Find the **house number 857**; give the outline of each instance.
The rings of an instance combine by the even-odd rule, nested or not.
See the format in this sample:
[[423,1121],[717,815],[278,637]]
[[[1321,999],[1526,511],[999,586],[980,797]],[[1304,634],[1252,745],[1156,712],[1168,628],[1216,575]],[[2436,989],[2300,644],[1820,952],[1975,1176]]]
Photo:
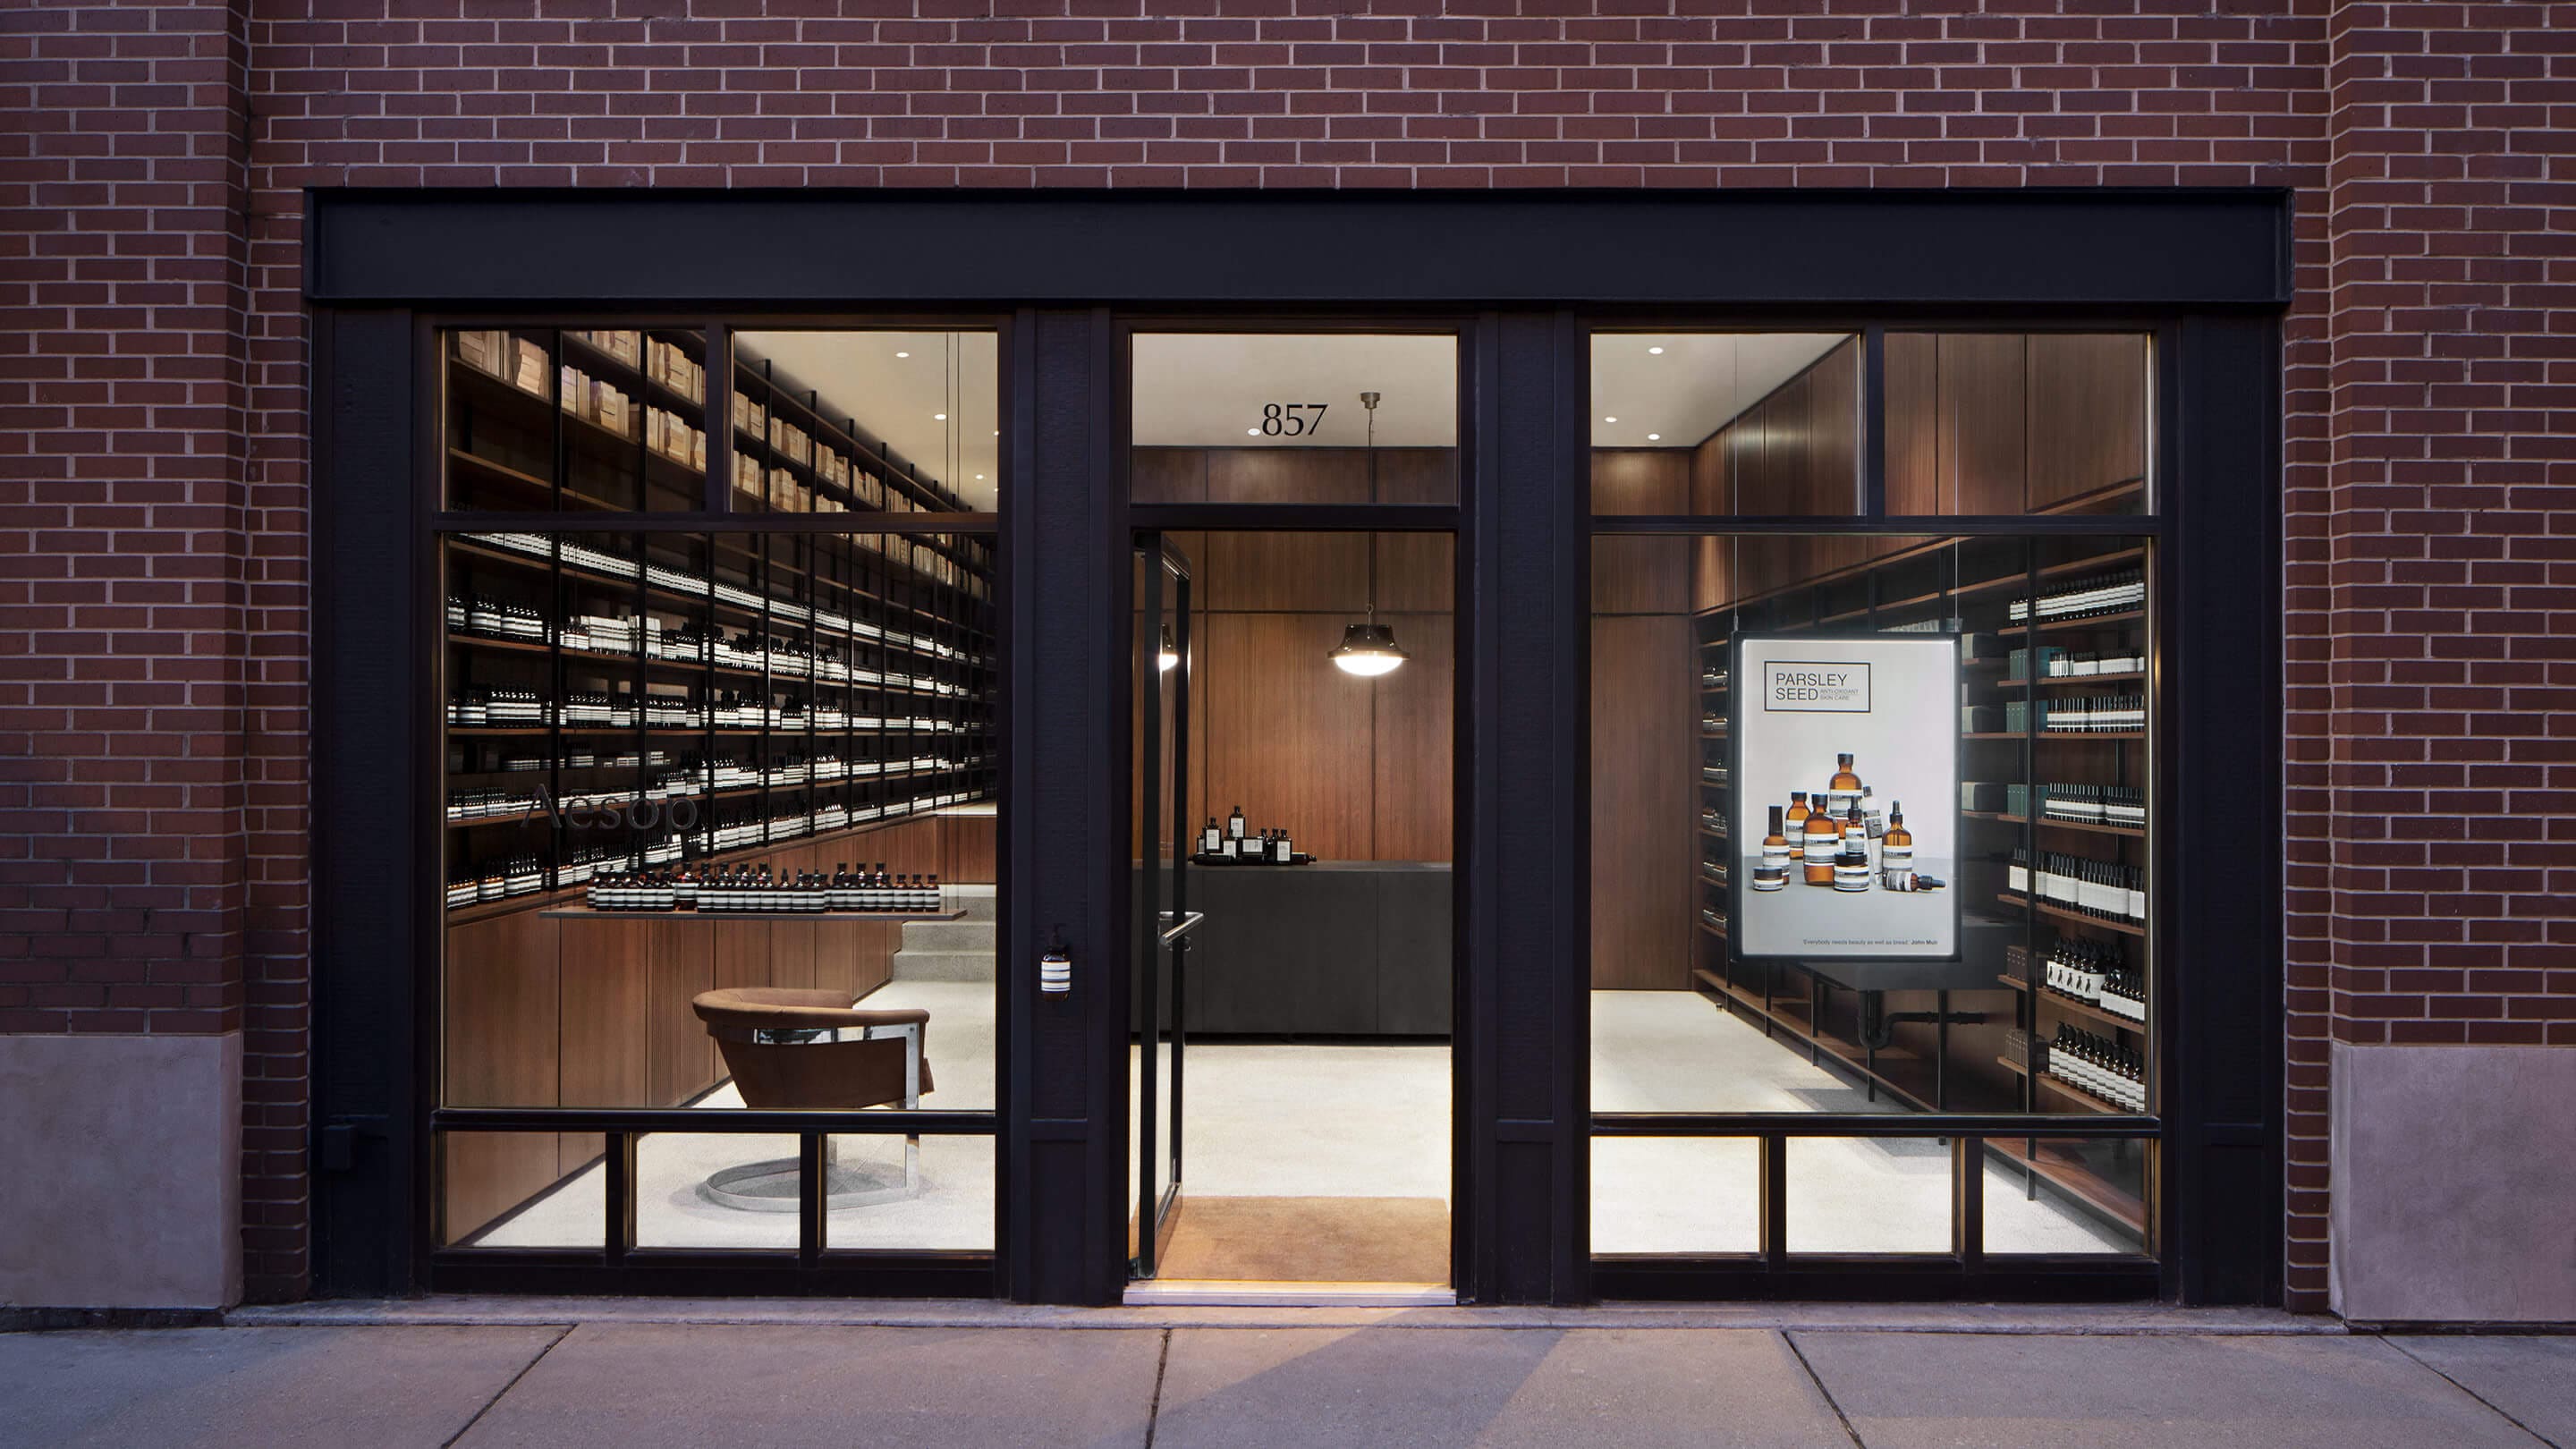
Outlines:
[[1260,431],[1265,436],[1301,436],[1319,431],[1328,405],[1319,403],[1309,404],[1292,404],[1272,403],[1264,406]]

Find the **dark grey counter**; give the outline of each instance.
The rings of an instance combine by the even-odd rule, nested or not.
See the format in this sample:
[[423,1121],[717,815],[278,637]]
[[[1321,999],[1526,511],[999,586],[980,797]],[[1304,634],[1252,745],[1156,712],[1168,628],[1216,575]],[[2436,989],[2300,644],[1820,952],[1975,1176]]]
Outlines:
[[[1188,871],[1189,909],[1206,915],[1191,937],[1184,1023],[1191,1033],[1260,1035],[1439,1036],[1451,1031],[1453,874],[1447,863],[1328,861],[1303,866],[1194,867]],[[1164,904],[1170,906],[1169,866],[1165,867]]]

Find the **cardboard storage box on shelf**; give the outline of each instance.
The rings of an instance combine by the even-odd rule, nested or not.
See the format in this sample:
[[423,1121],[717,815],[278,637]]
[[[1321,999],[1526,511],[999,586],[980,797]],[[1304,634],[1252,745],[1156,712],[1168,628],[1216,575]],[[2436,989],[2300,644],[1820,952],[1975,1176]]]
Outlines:
[[515,339],[515,370],[510,379],[519,389],[541,397],[546,390],[548,382],[548,357],[544,349],[531,339]]
[[648,339],[648,378],[693,401],[703,401],[703,369],[677,345],[657,339]]
[[768,438],[772,448],[792,461],[802,464],[811,464],[811,440],[807,433],[795,425],[773,415],[770,420]]
[[737,391],[732,394],[732,417],[737,432],[746,433],[755,438],[766,438],[766,409],[743,393]]
[[460,330],[453,334],[457,358],[480,371],[505,382],[509,377],[512,354],[507,333],[496,330]]
[[605,429],[623,438],[633,438],[635,427],[634,403],[621,390],[607,383],[594,381],[592,385],[595,399],[592,420]]
[[767,495],[769,509],[774,512],[806,512],[806,490],[797,476],[784,468],[769,469]]
[[630,330],[593,330],[589,331],[576,331],[572,335],[616,361],[630,367],[637,367],[640,357],[640,333]]
[[732,486],[738,502],[755,508],[764,501],[763,473],[758,461],[740,452],[733,455],[733,475]]
[[691,467],[703,467],[703,434],[676,415],[658,408],[646,409],[646,440],[649,450]]

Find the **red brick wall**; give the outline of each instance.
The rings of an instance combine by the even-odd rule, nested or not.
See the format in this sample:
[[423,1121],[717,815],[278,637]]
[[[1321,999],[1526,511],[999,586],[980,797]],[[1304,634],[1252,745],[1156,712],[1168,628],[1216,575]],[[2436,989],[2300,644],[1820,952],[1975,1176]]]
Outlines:
[[[495,19],[491,7],[171,2],[27,18],[38,113],[77,146],[0,167],[40,207],[79,207],[1,264],[39,282],[0,393],[36,480],[6,506],[30,530],[64,529],[67,496],[145,510],[114,529],[214,530],[218,537],[117,538],[85,511],[84,534],[6,566],[7,608],[64,647],[224,701],[209,735],[119,705],[116,685],[12,679],[0,731],[34,743],[39,779],[1,784],[12,827],[0,931],[33,937],[37,966],[0,975],[0,1029],[62,1030],[94,1019],[53,994],[154,984],[154,962],[223,960],[210,1026],[238,1014],[252,1031],[251,1266],[256,1293],[292,1294],[301,1270],[302,774],[303,341],[296,301],[298,189],[311,185],[1356,186],[1774,186],[2285,185],[2299,188],[2298,292],[2287,355],[2293,857],[2290,1285],[2302,1307],[2324,1302],[2324,1044],[2338,1034],[2532,1032],[2576,992],[2532,903],[2467,892],[2461,848],[2434,840],[2480,770],[2551,760],[2550,456],[2511,435],[2551,432],[2545,290],[2569,265],[2538,228],[2540,132],[2566,133],[2570,4],[2329,8],[2323,1],[1900,5],[1893,0],[1760,5],[1371,4],[1369,14],[1298,13],[1292,4],[907,4],[608,0]],[[177,885],[182,869],[212,955],[126,940],[142,926],[74,914]],[[169,811],[224,862],[124,862],[109,825],[68,805]],[[240,65],[247,42],[247,216],[210,168],[243,117],[211,69]],[[2425,622],[2468,623],[2493,658],[2396,659]],[[122,802],[182,761],[216,776],[149,806]],[[170,412],[148,433],[83,413],[145,400]],[[184,39],[205,53],[106,68]]]
[[225,4],[17,7],[2,81],[14,121],[0,150],[0,213],[8,216],[0,300],[0,534],[0,634],[23,641],[0,670],[0,1032],[213,1034],[246,1028],[245,1207],[260,1292],[291,1295],[303,1282],[304,941],[302,495],[296,454],[262,442],[301,434],[296,375],[262,376],[257,337],[294,334],[291,294],[283,317],[259,315],[246,282],[245,218],[250,209],[248,18]]
[[[2575,214],[2576,4],[2386,5],[2343,6],[2330,22],[2326,393],[2296,406],[2324,418],[2322,476],[2304,469],[2293,515],[2292,811],[2302,848],[2291,901],[2292,1001],[2304,1026],[2329,1022],[2334,1042],[2576,1045],[2576,836],[2550,823],[2570,804],[2576,734],[2576,331]],[[2326,1145],[2314,1132],[2326,1099],[2325,1038],[2304,1028],[2293,1046],[2292,1280],[2304,1289],[2323,1282]],[[2523,839],[2471,838],[2469,812],[2493,809],[2501,791],[2532,826]]]

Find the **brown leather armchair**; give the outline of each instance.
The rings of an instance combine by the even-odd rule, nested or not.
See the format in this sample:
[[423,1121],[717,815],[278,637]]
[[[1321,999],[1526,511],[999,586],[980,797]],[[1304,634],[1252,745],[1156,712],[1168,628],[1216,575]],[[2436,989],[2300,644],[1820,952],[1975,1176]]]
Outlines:
[[[716,1043],[746,1107],[757,1110],[852,1110],[890,1104],[913,1110],[934,1084],[924,1048],[928,1011],[859,1008],[837,991],[771,987],[722,989],[697,995],[692,1007]],[[701,1192],[720,1204],[756,1210],[793,1211],[796,1163],[790,1159],[724,1169],[707,1179]],[[826,1198],[833,1207],[855,1206],[919,1191],[918,1135],[906,1135],[904,1186],[885,1190],[844,1183],[833,1154],[834,1138],[824,1138],[831,1185]],[[761,1191],[762,1180],[785,1178],[784,1189],[774,1182]]]

